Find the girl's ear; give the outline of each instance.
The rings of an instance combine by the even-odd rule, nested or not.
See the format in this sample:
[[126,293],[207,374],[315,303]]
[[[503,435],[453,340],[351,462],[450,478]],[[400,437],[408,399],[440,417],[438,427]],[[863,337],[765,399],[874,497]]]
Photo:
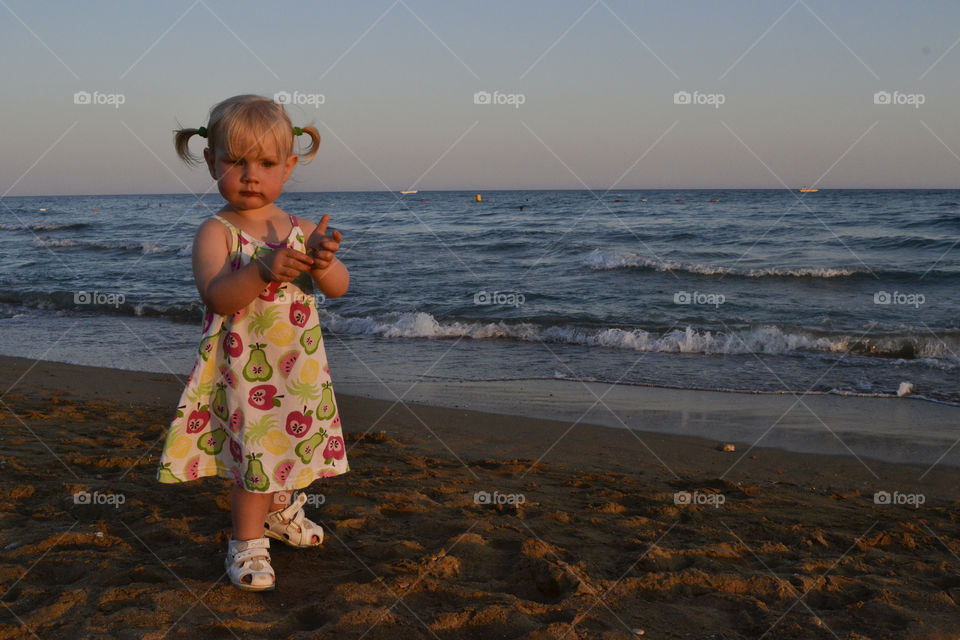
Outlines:
[[289,156],[286,160],[283,180],[284,184],[288,179],[291,174],[293,169],[300,158],[295,154]]
[[217,179],[215,168],[215,155],[211,149],[208,147],[203,150],[204,158],[207,164],[209,172],[211,176],[214,180],[218,180]]

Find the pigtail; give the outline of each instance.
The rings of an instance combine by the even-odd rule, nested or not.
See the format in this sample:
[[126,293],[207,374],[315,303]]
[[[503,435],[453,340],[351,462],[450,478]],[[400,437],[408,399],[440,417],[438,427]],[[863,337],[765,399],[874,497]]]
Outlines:
[[192,165],[198,165],[202,164],[202,159],[195,156],[189,151],[189,141],[192,136],[201,132],[196,128],[183,128],[174,131],[174,144],[177,155],[186,163]]
[[315,156],[317,154],[319,145],[321,141],[321,137],[316,127],[312,126],[301,127],[302,133],[309,136],[311,140],[309,147],[305,151],[300,153],[300,162],[307,165]]

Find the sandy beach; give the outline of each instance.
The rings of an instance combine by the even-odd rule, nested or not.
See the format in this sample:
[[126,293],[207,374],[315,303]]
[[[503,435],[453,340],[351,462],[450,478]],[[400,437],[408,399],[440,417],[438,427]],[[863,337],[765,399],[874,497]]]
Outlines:
[[[958,468],[944,464],[913,465],[844,456],[788,452],[738,442],[735,453],[720,451],[717,440],[533,418],[339,395],[352,472],[310,486],[308,516],[323,525],[327,536],[320,550],[271,547],[278,588],[265,594],[242,593],[224,575],[223,556],[230,529],[228,480],[209,479],[178,485],[159,485],[154,474],[165,431],[183,384],[177,377],[3,357],[1,361],[0,501],[2,505],[0,638],[636,638],[761,638],[956,638],[960,624],[960,525],[957,514]],[[855,408],[861,424],[888,422],[890,401],[831,398],[840,412]],[[738,415],[764,414],[762,397],[728,393]],[[672,398],[646,419],[671,421],[690,409]],[[890,497],[887,504],[874,502],[878,490]],[[650,403],[668,393],[650,389]]]

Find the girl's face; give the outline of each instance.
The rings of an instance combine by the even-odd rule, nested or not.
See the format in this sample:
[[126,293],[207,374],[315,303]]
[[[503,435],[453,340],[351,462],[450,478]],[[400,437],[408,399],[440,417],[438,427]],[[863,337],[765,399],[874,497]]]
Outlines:
[[283,185],[290,175],[298,159],[296,155],[281,157],[274,141],[264,139],[262,145],[251,145],[242,157],[229,157],[225,149],[220,146],[214,152],[209,149],[204,149],[204,155],[211,175],[218,183],[219,192],[234,210],[254,212],[271,204],[281,195]]

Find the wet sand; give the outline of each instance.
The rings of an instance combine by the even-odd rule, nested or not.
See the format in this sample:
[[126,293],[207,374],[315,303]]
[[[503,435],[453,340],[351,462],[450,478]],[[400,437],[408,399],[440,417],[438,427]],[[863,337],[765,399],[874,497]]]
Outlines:
[[[643,629],[645,638],[955,638],[960,624],[960,528],[957,515],[960,473],[954,466],[896,464],[865,458],[799,453],[738,444],[735,452],[719,451],[716,440],[523,417],[339,395],[352,472],[312,484],[307,515],[324,526],[327,536],[321,549],[271,548],[279,586],[271,593],[238,592],[224,576],[223,555],[230,530],[228,481],[209,478],[177,486],[155,482],[156,462],[184,378],[0,357],[0,449],[0,594],[0,638],[630,638]],[[863,423],[886,420],[887,404],[859,398]],[[739,416],[761,411],[756,396],[733,396]],[[648,418],[670,420],[690,408],[670,402]],[[893,504],[876,504],[876,491],[887,491]]]

